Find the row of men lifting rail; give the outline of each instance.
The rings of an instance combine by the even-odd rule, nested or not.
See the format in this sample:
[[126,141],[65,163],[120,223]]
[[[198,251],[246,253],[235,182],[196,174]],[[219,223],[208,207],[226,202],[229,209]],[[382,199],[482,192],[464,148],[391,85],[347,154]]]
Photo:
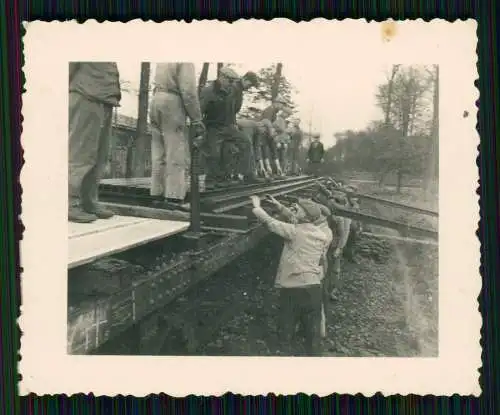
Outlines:
[[[215,80],[198,91],[194,63],[160,63],[156,65],[153,94],[150,106],[150,122],[152,129],[151,153],[152,167],[150,194],[168,208],[176,208],[184,202],[189,187],[190,151],[193,145],[200,147],[199,173],[206,178],[206,188],[219,187],[229,182],[258,183],[289,174],[299,174],[298,155],[303,135],[298,121],[288,121],[290,114],[282,97],[278,96],[257,119],[242,119],[237,117],[242,107],[244,92],[259,85],[256,73],[248,72],[242,77],[228,67],[223,67]],[[113,107],[119,106],[121,98],[120,80],[117,64],[113,62],[75,62],[69,64],[69,221],[87,223],[112,217],[112,213],[98,204],[98,187],[108,161]],[[316,134],[308,152],[309,168],[314,175],[323,161],[324,147]]]

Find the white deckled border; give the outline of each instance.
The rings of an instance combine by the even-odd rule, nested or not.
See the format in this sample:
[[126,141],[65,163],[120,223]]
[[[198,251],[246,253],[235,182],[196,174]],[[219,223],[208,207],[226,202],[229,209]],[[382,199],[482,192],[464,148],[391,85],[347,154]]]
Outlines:
[[[330,21],[321,19],[300,23],[278,19],[271,21],[242,20],[232,24],[215,21],[147,23],[138,20],[127,23],[30,22],[24,39],[26,88],[23,98],[23,144],[26,163],[22,171],[24,239],[21,244],[23,304],[19,321],[23,332],[20,367],[22,378],[20,394],[90,393],[101,395],[131,394],[137,396],[163,392],[174,396],[197,395],[220,395],[228,391],[244,394],[293,394],[301,392],[323,396],[333,392],[370,395],[380,391],[384,394],[480,394],[478,379],[481,362],[480,333],[481,321],[477,299],[481,286],[479,271],[479,242],[475,235],[479,217],[477,189],[478,184],[476,114],[475,102],[479,94],[473,83],[478,77],[476,65],[476,22],[472,20],[451,23],[444,20],[400,22],[392,42],[382,42],[380,23],[358,20]],[[440,270],[440,358],[304,358],[122,357],[66,356],[67,228],[67,62],[75,60],[186,61],[235,62],[268,61],[333,63],[338,60],[358,62],[352,76],[360,76],[372,60],[394,63],[439,64],[440,68]],[[464,109],[470,116],[463,119]]]

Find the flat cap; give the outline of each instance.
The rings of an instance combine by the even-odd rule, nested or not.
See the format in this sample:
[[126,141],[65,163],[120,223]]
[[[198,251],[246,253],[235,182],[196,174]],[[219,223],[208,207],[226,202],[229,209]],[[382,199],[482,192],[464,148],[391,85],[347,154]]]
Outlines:
[[232,69],[228,67],[222,67],[220,70],[219,74],[222,76],[224,76],[231,79],[240,79],[239,75]]

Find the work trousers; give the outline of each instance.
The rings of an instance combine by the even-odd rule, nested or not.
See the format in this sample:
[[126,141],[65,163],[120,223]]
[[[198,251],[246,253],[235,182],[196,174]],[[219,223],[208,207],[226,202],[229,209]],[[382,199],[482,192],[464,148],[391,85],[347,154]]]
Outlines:
[[[322,297],[322,290],[320,285],[311,285],[311,286],[288,288],[280,288],[280,348],[285,354],[290,355],[296,351],[299,340],[299,332],[302,334],[306,355],[311,356],[319,356],[321,353],[321,338],[320,333]],[[297,329],[298,324],[300,329],[298,333]]]
[[267,132],[261,132],[259,138],[259,142],[261,149],[261,154],[263,159],[273,160],[277,159],[277,153],[276,144],[274,138]]
[[308,169],[309,174],[315,176],[319,176],[321,172],[321,167],[322,163],[320,162],[309,162]]
[[283,172],[287,172],[288,170],[288,149],[286,144],[282,143],[281,143],[277,145],[277,153],[281,168],[282,168]]
[[298,174],[299,170],[299,143],[297,143],[292,141],[289,148],[289,152],[290,170],[292,174]]
[[189,139],[186,120],[186,114],[182,100],[178,95],[161,91],[156,91],[153,97],[150,109],[150,118],[152,129],[151,154],[152,158],[152,176],[150,192],[152,196],[162,196],[166,198],[181,200],[185,198],[188,187],[187,178],[190,165],[190,158]]
[[260,139],[260,133],[254,125],[242,127],[240,129],[246,136],[248,140],[252,143],[253,159],[255,162],[259,162],[262,158],[262,155]]
[[94,209],[98,199],[98,187],[108,161],[111,135],[112,106],[90,100],[77,92],[69,92],[69,154],[68,158],[69,208],[82,205],[86,209]]
[[228,126],[218,127],[207,126],[207,139],[205,149],[205,160],[203,166],[208,180],[222,180],[226,176],[231,173],[233,166],[237,173],[247,176],[252,175],[254,166],[253,159],[252,143],[250,138],[235,126]]

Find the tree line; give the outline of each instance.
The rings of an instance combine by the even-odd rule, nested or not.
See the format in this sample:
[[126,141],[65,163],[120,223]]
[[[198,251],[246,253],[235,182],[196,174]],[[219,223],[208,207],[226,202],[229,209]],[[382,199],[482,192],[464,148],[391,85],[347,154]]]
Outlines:
[[383,119],[374,121],[365,129],[361,131],[350,130],[335,134],[336,144],[327,151],[325,161],[332,171],[359,170],[375,174],[381,185],[390,173],[396,176],[398,193],[407,178],[422,178],[426,191],[437,191],[438,171],[439,100],[439,66],[393,65],[385,82],[378,86],[376,97],[377,104],[382,110],[384,115]]

